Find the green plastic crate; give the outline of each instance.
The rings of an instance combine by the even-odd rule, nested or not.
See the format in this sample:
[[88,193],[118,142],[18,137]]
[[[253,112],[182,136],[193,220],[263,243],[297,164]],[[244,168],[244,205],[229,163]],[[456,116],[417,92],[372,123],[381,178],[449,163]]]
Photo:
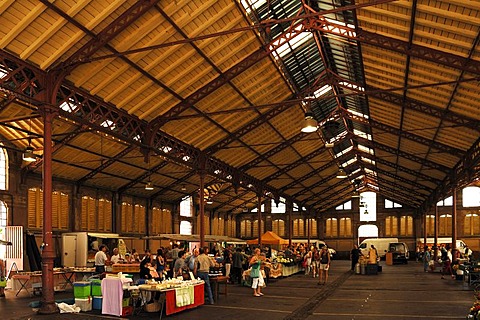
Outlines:
[[102,296],[101,285],[101,280],[95,279],[91,281],[91,288],[92,296]]
[[74,297],[77,298],[86,298],[90,296],[91,294],[91,283],[89,282],[75,282],[73,283],[74,293]]

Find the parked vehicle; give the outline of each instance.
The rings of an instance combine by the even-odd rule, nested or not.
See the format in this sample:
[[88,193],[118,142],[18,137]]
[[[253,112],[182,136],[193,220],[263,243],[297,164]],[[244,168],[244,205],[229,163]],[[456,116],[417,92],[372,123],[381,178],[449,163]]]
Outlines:
[[[437,240],[437,244],[440,245],[444,244],[445,245],[450,244],[451,246],[452,241],[452,237],[438,237]],[[465,242],[461,239],[457,239],[455,248],[457,248],[463,252],[466,246],[467,246]],[[435,239],[432,237],[430,237],[425,240],[427,240],[426,245],[428,245],[431,249],[435,243]],[[424,245],[425,247],[424,238],[417,238],[417,244],[421,245],[421,249],[423,250]]]
[[372,238],[368,239],[364,239],[359,246],[359,248],[361,251],[363,255],[367,256],[371,245],[374,245],[377,250],[378,255],[380,258],[384,258],[386,254],[389,249],[389,244],[391,243],[395,243],[399,242],[398,238]]
[[407,244],[402,242],[391,242],[389,245],[388,253],[392,253],[393,263],[400,263],[407,264],[408,262],[409,256],[409,252]]

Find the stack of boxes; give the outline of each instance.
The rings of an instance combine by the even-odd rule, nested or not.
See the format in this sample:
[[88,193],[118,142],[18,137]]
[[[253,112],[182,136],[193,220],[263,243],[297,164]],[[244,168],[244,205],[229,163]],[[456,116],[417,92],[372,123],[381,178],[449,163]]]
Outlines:
[[81,281],[83,282],[74,282],[73,284],[75,301],[75,305],[81,309],[81,311],[91,311],[92,309],[91,287],[91,283],[89,282]]
[[93,304],[92,309],[97,310],[101,310],[102,308],[102,301],[101,280],[97,279],[95,279],[91,281],[92,290],[93,302]]

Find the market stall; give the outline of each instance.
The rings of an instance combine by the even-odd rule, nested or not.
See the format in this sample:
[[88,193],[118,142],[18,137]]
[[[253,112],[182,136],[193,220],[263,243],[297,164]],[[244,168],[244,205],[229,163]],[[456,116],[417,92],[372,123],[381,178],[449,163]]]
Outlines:
[[[261,237],[261,241],[262,245],[288,245],[289,241],[285,239],[282,238],[275,233],[270,231],[266,231]],[[249,241],[248,239],[247,244],[253,245],[258,244],[258,238],[250,240]]]

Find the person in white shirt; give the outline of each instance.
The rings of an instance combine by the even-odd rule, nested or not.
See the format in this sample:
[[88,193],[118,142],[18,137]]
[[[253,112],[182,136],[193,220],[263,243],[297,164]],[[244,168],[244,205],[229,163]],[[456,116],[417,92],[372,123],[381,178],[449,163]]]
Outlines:
[[124,260],[124,258],[119,254],[119,250],[118,248],[114,248],[113,250],[113,254],[110,259],[110,261],[113,263],[111,264],[116,264]]
[[106,253],[108,249],[105,245],[101,245],[99,248],[99,251],[96,253],[95,258],[95,272],[97,273],[101,273],[105,272],[105,265],[107,264],[108,260]]

